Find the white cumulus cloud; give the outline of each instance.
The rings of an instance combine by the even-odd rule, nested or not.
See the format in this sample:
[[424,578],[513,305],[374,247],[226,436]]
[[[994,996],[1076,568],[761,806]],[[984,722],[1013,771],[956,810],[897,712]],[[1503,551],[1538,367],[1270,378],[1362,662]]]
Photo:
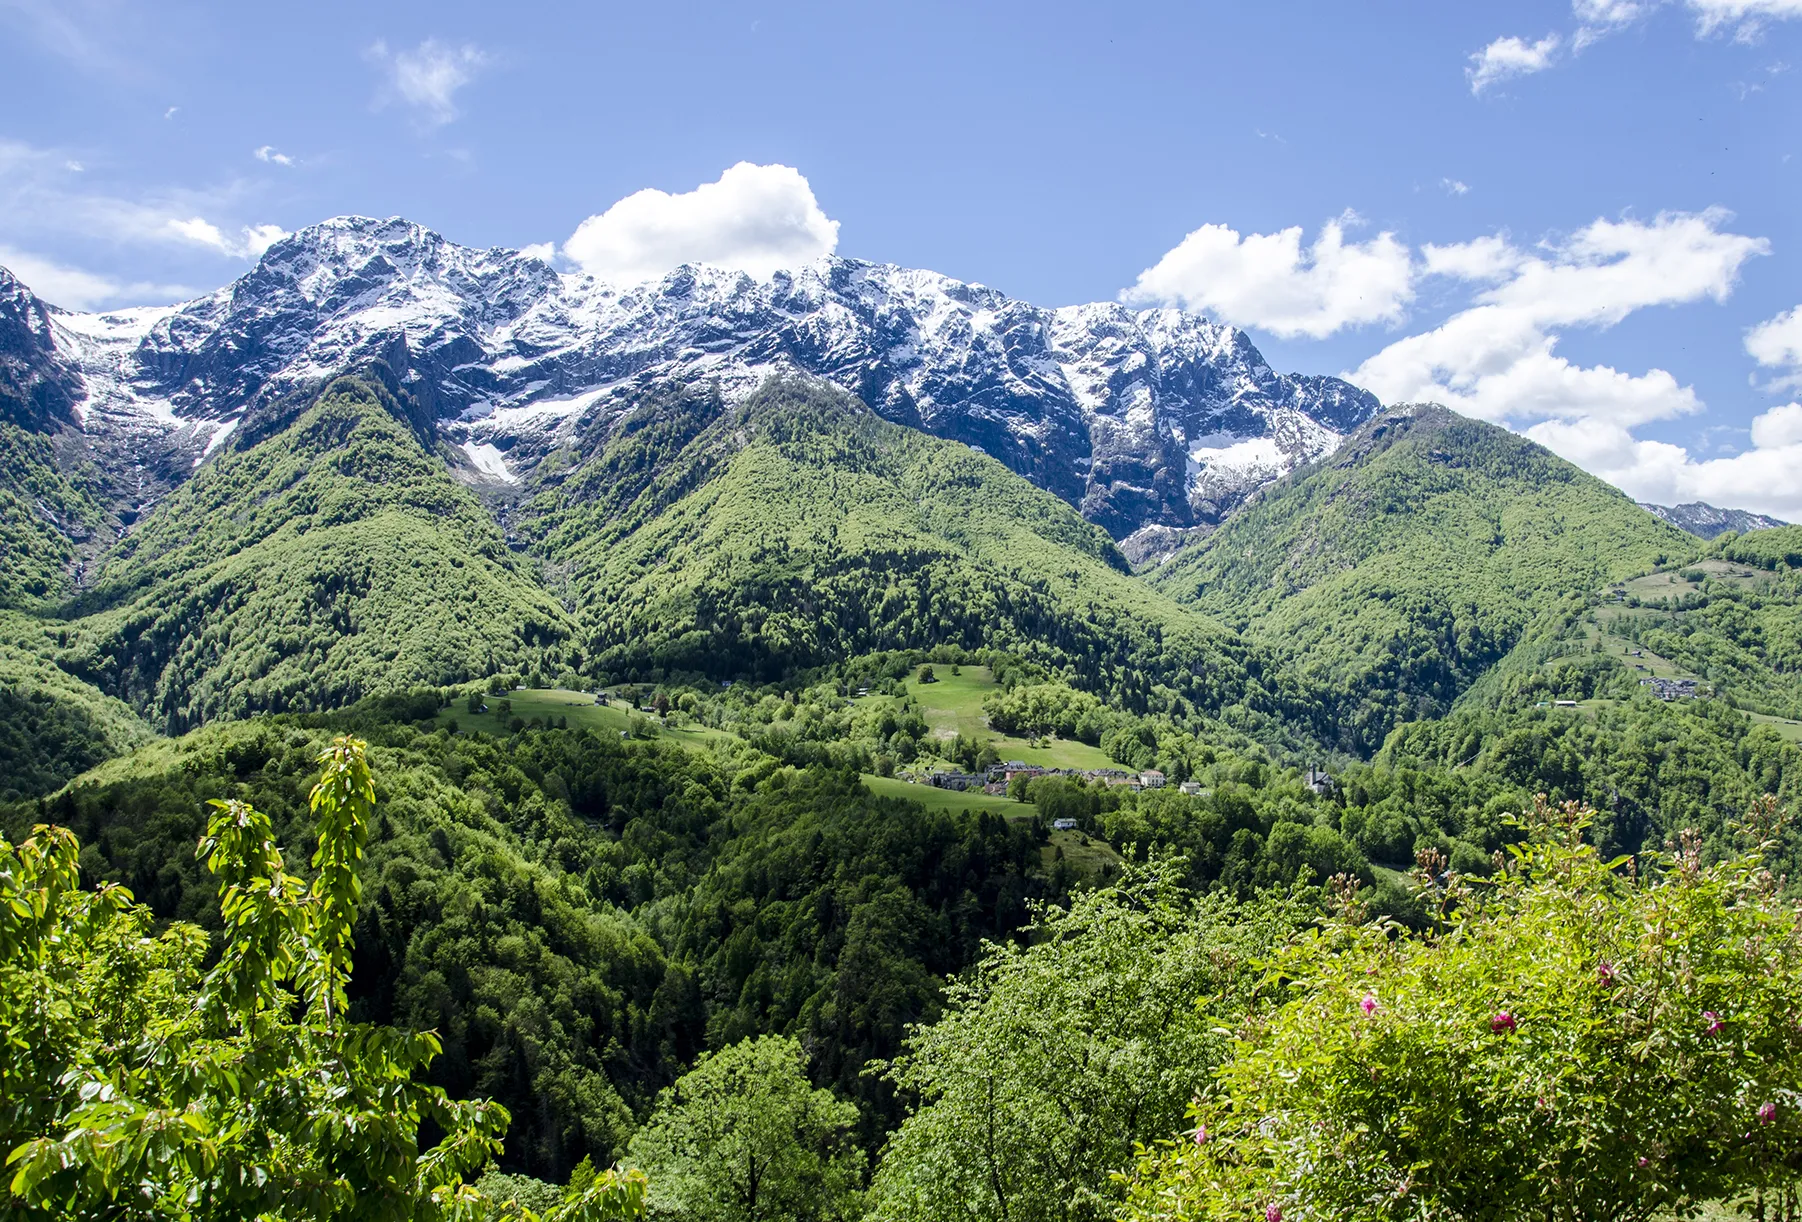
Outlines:
[[292,166],[294,162],[293,158],[278,151],[268,144],[255,149],[253,155],[257,160],[286,167]]
[[628,284],[656,278],[685,263],[703,263],[764,277],[831,253],[836,248],[839,224],[823,213],[806,178],[792,167],[741,162],[726,170],[718,180],[677,195],[654,189],[641,190],[581,222],[562,248],[564,255],[595,277]]
[[1795,476],[1802,467],[1802,404],[1791,403],[1764,413],[1752,423],[1753,448],[1733,456],[1696,461],[1683,446],[1635,438],[1627,428],[1603,420],[1545,421],[1526,430],[1528,436],[1639,500],[1670,505],[1698,501],[1770,514],[1791,521],[1802,521],[1802,481]]
[[1560,330],[1573,326],[1607,328],[1639,309],[1711,299],[1725,300],[1746,260],[1769,252],[1768,241],[1723,230],[1730,214],[1713,209],[1698,213],[1662,213],[1651,221],[1599,219],[1563,240],[1524,251],[1497,237],[1423,250],[1425,271],[1483,284],[1470,305],[1434,329],[1394,342],[1345,376],[1389,402],[1433,400],[1480,418],[1522,426],[1534,421],[1602,421],[1621,428],[1701,410],[1694,391],[1660,368],[1634,375],[1607,366],[1579,367],[1555,353]]
[[1545,37],[1530,43],[1516,36],[1498,38],[1481,50],[1470,55],[1466,73],[1473,94],[1479,94],[1496,83],[1515,77],[1540,72],[1551,66],[1562,41],[1557,33],[1548,33]]
[[1784,376],[1776,379],[1775,386],[1802,385],[1802,306],[1797,306],[1757,325],[1748,331],[1745,341],[1746,351],[1762,366],[1787,370]]
[[521,248],[519,253],[524,256],[537,259],[549,263],[554,259],[556,252],[555,242],[541,242],[527,245]]
[[248,258],[259,258],[272,245],[291,234],[275,224],[245,226],[241,231],[243,252]]
[[369,47],[368,58],[384,69],[386,80],[378,101],[399,100],[411,108],[428,126],[439,126],[454,120],[458,114],[454,96],[490,61],[488,55],[473,44],[454,46],[428,37],[412,50],[391,51],[382,39]]
[[1129,303],[1174,305],[1207,313],[1239,325],[1257,327],[1283,337],[1323,337],[1350,326],[1399,320],[1413,294],[1413,275],[1408,248],[1386,231],[1361,243],[1345,241],[1345,224],[1356,219],[1349,214],[1324,224],[1314,242],[1304,248],[1299,225],[1272,234],[1241,234],[1225,225],[1207,224],[1189,234],[1120,295]]
[[1754,419],[1750,431],[1754,446],[1760,448],[1774,448],[1802,446],[1802,404],[1793,402],[1770,410]]
[[1523,259],[1513,278],[1483,295],[1478,300],[1529,311],[1538,320],[1549,323],[1612,325],[1639,308],[1709,299],[1724,301],[1735,285],[1740,267],[1751,257],[1770,253],[1769,240],[1722,231],[1719,227],[1733,219],[1724,209],[1712,208],[1696,213],[1665,212],[1651,221],[1598,219],[1559,244],[1546,245],[1544,254]]

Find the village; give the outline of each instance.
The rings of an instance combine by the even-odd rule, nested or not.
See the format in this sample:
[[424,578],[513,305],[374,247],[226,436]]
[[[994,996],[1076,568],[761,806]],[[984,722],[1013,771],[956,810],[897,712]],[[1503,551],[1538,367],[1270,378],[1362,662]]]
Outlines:
[[[1135,791],[1166,788],[1169,780],[1162,771],[1151,769],[1136,771],[1114,768],[1056,768],[1033,765],[1020,761],[1006,761],[993,765],[983,772],[962,772],[945,769],[899,774],[899,779],[949,790],[981,792],[992,795],[1006,795],[1015,779],[1059,778],[1076,779],[1089,783],[1123,787]],[[1323,796],[1332,793],[1333,779],[1316,767],[1310,767],[1304,775],[1304,782],[1314,792]],[[1176,787],[1183,795],[1200,796],[1206,792],[1198,781],[1182,781]]]
[[[1015,778],[1033,779],[1043,777],[1076,778],[1086,782],[1127,787],[1134,790],[1163,788],[1168,783],[1165,774],[1156,770],[1131,771],[1117,768],[1054,768],[1028,764],[1022,761],[1004,761],[981,772],[963,772],[941,769],[926,772],[900,773],[900,779],[948,790],[977,791],[1004,796]],[[1198,782],[1182,782],[1180,792],[1196,794],[1202,790]]]

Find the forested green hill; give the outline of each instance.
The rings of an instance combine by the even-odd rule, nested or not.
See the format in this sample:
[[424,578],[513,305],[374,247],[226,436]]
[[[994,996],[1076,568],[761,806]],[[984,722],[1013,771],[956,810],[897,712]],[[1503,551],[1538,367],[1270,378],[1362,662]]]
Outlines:
[[1522,437],[1432,405],[1384,411],[1328,459],[1266,488],[1255,502],[1149,576],[1159,589],[1240,629],[1290,663],[1308,690],[1324,692],[1321,735],[1356,754],[1372,752],[1396,724],[1443,714],[1462,691],[1510,650],[1533,619],[1565,595],[1588,594],[1607,582],[1701,550],[1697,541],[1652,517],[1619,492]]
[[26,615],[0,611],[0,802],[52,792],[71,777],[136,746],[151,736],[151,729],[128,706],[65,672],[55,664],[59,629]]
[[1631,697],[1642,688],[1664,680],[1691,682],[1700,698],[1730,703],[1802,739],[1802,571],[1785,560],[1795,542],[1761,538],[1771,530],[1737,538],[1725,534],[1711,546],[1711,555],[1661,568],[1580,597],[1568,596],[1537,619],[1512,652],[1462,695],[1461,706],[1509,710],[1542,700],[1615,701]]
[[60,667],[140,709],[158,726],[176,731],[221,716],[348,704],[368,693],[418,683],[452,682],[537,664],[570,635],[564,611],[509,549],[492,517],[417,437],[399,404],[375,380],[343,377],[298,412],[212,460],[154,511],[115,549],[71,609]]
[[0,607],[35,607],[48,600],[66,597],[71,589],[70,570],[76,559],[75,539],[86,540],[105,527],[97,474],[86,462],[58,455],[55,436],[28,430],[0,417]]
[[1264,651],[1138,582],[1106,536],[1058,499],[969,448],[886,422],[844,392],[820,383],[779,380],[729,411],[707,387],[673,387],[650,399],[608,437],[590,439],[523,511],[521,529],[555,572],[565,573],[592,666],[609,674],[644,677],[683,673],[764,679],[874,650],[938,645],[1007,649],[1067,672],[1081,684],[1130,709],[1182,707],[1266,725],[1294,704]]
[[47,792],[92,765],[134,747],[150,730],[126,703],[106,695],[55,664],[68,640],[67,628],[57,618],[59,605],[73,593],[84,559],[114,536],[107,512],[108,495],[101,476],[73,441],[68,406],[49,381],[16,386],[11,369],[0,370],[0,800]]

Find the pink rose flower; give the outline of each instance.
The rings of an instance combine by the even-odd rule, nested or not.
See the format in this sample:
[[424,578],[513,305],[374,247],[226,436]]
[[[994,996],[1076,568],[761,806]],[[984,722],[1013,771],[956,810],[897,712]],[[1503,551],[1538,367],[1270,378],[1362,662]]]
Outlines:
[[1516,1028],[1516,1021],[1513,1015],[1507,1011],[1501,1011],[1492,1016],[1491,1023],[1492,1031],[1496,1033],[1513,1032]]
[[1707,1020],[1709,1024],[1706,1029],[1706,1034],[1713,1035],[1720,1033],[1724,1028],[1724,1024],[1716,1012],[1710,1011],[1704,1011],[1702,1017]]
[[1366,1016],[1372,1015],[1378,1007],[1378,1003],[1374,995],[1367,993],[1359,1004],[1362,1011]]
[[1206,1127],[1199,1124],[1192,1134],[1194,1143],[1198,1148],[1205,1145],[1209,1139],[1209,1135]]
[[1758,1121],[1762,1124],[1768,1125],[1774,1122],[1776,1115],[1776,1107],[1774,1102],[1768,1100],[1758,1108],[1756,1114]]
[[1282,1211],[1279,1205],[1273,1202],[1267,1206],[1265,1213],[1266,1222],[1282,1222]]

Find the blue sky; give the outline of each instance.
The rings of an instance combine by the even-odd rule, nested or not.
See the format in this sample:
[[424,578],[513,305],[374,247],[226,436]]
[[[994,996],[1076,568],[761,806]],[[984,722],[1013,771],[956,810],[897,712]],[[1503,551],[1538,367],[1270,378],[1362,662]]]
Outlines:
[[549,245],[564,266],[638,276],[679,255],[747,265],[823,251],[932,269],[1048,305],[1116,298],[1188,306],[1248,328],[1277,368],[1350,374],[1388,399],[1430,396],[1521,429],[1647,499],[1713,499],[1802,517],[1802,407],[1791,407],[1802,366],[1802,125],[1802,0],[1569,0],[1538,4],[530,4],[236,5],[118,0],[0,0],[10,79],[0,109],[0,258],[53,302],[90,307],[169,299],[214,288],[242,272],[269,237],[337,213],[403,214],[470,245]]

